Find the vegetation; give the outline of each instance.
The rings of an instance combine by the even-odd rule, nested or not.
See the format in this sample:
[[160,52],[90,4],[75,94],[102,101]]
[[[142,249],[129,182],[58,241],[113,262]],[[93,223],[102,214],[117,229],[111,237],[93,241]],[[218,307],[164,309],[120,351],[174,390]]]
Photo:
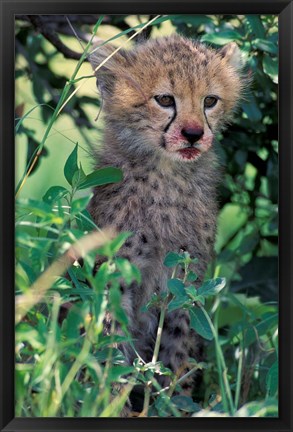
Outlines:
[[[140,416],[278,416],[278,363],[277,252],[278,128],[277,119],[278,25],[276,16],[242,16],[178,15],[155,17],[113,16],[55,16],[16,16],[16,143],[17,147],[16,234],[16,416],[118,416],[126,405],[128,396],[135,385],[140,383],[144,388],[144,409]],[[191,259],[188,253],[177,254],[172,251],[166,256],[165,265],[173,269],[173,276],[168,282],[168,293],[161,297],[154,296],[146,306],[159,305],[161,309],[159,329],[163,326],[165,313],[182,306],[189,311],[192,326],[206,341],[205,362],[193,361],[193,371],[203,370],[202,384],[192,397],[182,396],[181,387],[186,377],[178,378],[158,361],[160,330],[157,337],[152,362],[146,364],[138,355],[133,365],[126,365],[117,344],[126,341],[132,343],[127,327],[127,317],[120,305],[119,279],[123,278],[126,284],[140,280],[140,273],[133,265],[116,254],[130,233],[103,232],[96,227],[86,209],[91,196],[90,187],[121,181],[123,173],[116,168],[91,169],[88,153],[100,140],[101,118],[95,129],[92,119],[97,116],[98,97],[93,95],[95,80],[86,59],[96,35],[119,46],[130,38],[132,43],[140,43],[139,31],[146,37],[168,34],[176,31],[217,47],[232,41],[237,42],[247,60],[246,73],[252,76],[252,83],[235,121],[226,132],[218,136],[218,152],[226,171],[219,193],[220,210],[215,259],[208,271],[206,281],[197,291],[193,284],[197,276],[188,269]],[[109,337],[103,334],[103,320],[109,311],[115,317]],[[157,373],[169,375],[172,383],[168,389],[161,389],[156,380]],[[106,259],[95,272],[95,259],[97,252]],[[183,280],[176,277],[179,266],[185,269]],[[115,332],[118,323],[123,332]]]

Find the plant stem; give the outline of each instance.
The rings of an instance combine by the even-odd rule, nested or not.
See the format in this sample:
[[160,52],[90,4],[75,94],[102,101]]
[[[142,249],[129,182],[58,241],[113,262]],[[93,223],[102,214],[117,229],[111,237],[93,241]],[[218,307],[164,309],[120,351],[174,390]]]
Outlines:
[[144,399],[143,409],[141,413],[140,412],[139,417],[147,417],[149,407],[151,392],[151,381],[148,381],[147,386],[146,384]]
[[91,343],[86,337],[84,341],[84,343],[82,349],[77,357],[68,373],[65,378],[64,381],[61,386],[61,398],[63,399],[65,394],[69,388],[77,373],[83,364],[85,359],[88,355],[90,350],[91,344]]
[[171,397],[175,389],[176,385],[181,383],[182,382],[191,375],[197,370],[200,368],[197,366],[196,366],[190,370],[185,374],[181,377],[179,379],[176,377],[171,384],[169,389],[168,392],[168,396]]
[[217,332],[213,324],[209,315],[206,311],[202,305],[199,306],[202,310],[209,324],[215,340],[216,353],[219,359],[219,363],[221,367],[221,371],[222,373],[221,375],[219,370],[219,376],[222,375],[223,382],[225,391],[227,396],[229,407],[229,414],[233,416],[235,411],[235,407],[234,406],[230,387],[227,375],[227,368],[221,347],[219,341]]
[[[152,359],[152,363],[155,364],[157,361],[160,347],[163,328],[164,321],[168,303],[169,301],[169,295],[162,306],[160,314],[159,323],[157,331],[157,335],[154,350]],[[147,383],[147,386],[145,390],[145,394],[143,410],[140,416],[146,416],[148,411],[150,401],[151,389],[151,381]],[[176,270],[174,270],[173,275],[175,271]]]
[[[116,320],[112,319],[110,334],[111,340],[110,344],[109,353],[107,357],[106,363],[102,380],[99,387],[99,391],[101,395],[104,395],[108,376],[110,369],[112,361],[113,349],[113,340],[115,333],[115,321]],[[104,405],[107,406],[109,402],[109,400],[104,400]],[[106,396],[108,396],[107,394],[106,392]]]
[[[153,365],[157,362],[160,346],[163,328],[164,321],[168,302],[164,302],[164,303],[161,309],[157,334],[154,350],[152,360]],[[146,416],[148,411],[150,401],[151,389],[151,381],[149,381],[146,386],[145,393],[143,409],[142,413],[139,415],[142,417]]]
[[[176,407],[172,402],[170,399],[169,395],[166,395],[165,401],[166,405],[171,411],[175,417],[181,417],[180,413]],[[152,381],[152,383],[156,390],[158,395],[165,392],[165,389],[162,389],[161,387],[155,378],[153,376]]]
[[237,374],[237,378],[235,396],[235,401],[234,403],[235,409],[238,409],[239,402],[240,396],[241,383],[242,379],[242,375],[243,359],[244,355],[243,338],[242,340],[242,344],[239,358]]
[[154,350],[154,351],[152,359],[152,363],[155,364],[157,361],[160,347],[162,334],[164,321],[166,312],[167,306],[168,305],[164,304],[161,309],[157,334]]
[[120,393],[119,391],[119,395],[112,399],[110,402],[103,410],[99,415],[99,417],[117,417],[121,411],[125,404],[131,391],[135,385],[136,381],[137,381],[138,373],[137,373],[131,378],[133,378],[131,383],[130,381],[126,386],[125,385]]

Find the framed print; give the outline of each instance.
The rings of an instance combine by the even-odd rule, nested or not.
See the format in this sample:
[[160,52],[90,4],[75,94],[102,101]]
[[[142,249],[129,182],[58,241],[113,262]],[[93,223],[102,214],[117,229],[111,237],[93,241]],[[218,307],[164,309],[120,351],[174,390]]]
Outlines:
[[291,267],[292,255],[291,213],[292,201],[292,1],[249,2],[124,2],[15,2],[1,1],[1,255],[1,380],[0,409],[1,431],[126,430],[292,430],[292,331],[291,327],[292,289]]

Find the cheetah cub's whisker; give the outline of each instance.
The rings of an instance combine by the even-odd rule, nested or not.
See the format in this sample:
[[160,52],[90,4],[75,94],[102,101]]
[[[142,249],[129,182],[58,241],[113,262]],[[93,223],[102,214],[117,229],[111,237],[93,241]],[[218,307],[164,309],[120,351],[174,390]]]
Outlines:
[[[218,51],[176,35],[148,41],[137,46],[131,50],[121,50],[109,59],[97,72],[97,83],[103,98],[103,108],[105,116],[105,129],[103,145],[96,153],[97,167],[114,166],[123,169],[124,178],[121,183],[96,188],[89,209],[98,227],[112,226],[121,231],[127,230],[134,233],[119,253],[139,267],[142,275],[142,285],[134,283],[128,287],[123,287],[123,306],[128,314],[130,330],[138,353],[147,362],[151,362],[157,329],[159,312],[156,308],[142,314],[141,307],[146,304],[154,292],[164,291],[171,274],[163,264],[167,252],[186,250],[199,261],[192,269],[198,276],[197,284],[201,284],[208,264],[212,257],[216,230],[217,206],[216,190],[220,171],[214,146],[215,135],[229,123],[247,84],[242,74],[243,66],[239,49],[233,42]],[[182,370],[184,375],[189,356],[197,359],[201,344],[197,335],[190,329],[188,311],[176,310],[166,314],[158,359],[175,372]],[[108,44],[95,51],[90,59],[94,70],[115,49]],[[130,345],[125,344],[122,348],[130,365],[136,356]],[[163,387],[169,384],[168,377],[161,376],[160,383]]]

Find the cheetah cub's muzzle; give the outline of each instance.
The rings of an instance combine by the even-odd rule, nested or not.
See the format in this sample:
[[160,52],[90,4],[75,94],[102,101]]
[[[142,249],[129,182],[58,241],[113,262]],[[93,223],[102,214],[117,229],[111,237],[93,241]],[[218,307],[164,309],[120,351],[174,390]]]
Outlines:
[[200,157],[201,154],[205,152],[211,147],[213,139],[213,134],[209,131],[205,131],[203,126],[198,123],[190,123],[181,128],[180,127],[167,134],[164,138],[165,149],[171,153],[171,157],[175,157],[177,159],[188,162],[189,161],[193,161]]

